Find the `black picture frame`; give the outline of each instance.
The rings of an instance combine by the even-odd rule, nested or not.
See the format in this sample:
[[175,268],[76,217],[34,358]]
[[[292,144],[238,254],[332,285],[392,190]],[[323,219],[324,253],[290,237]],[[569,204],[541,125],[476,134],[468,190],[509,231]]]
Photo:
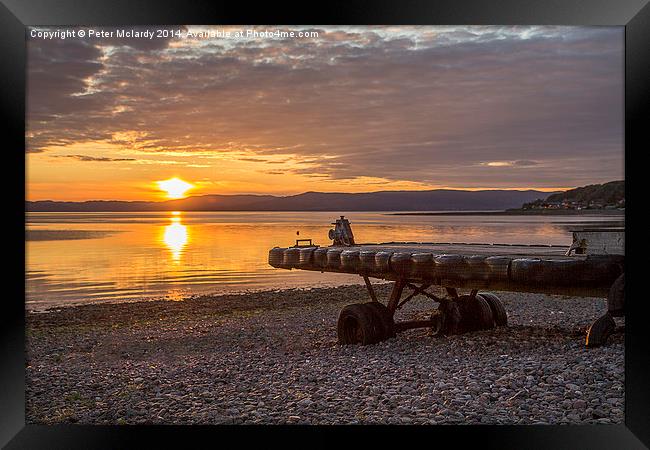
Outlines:
[[[25,425],[25,364],[24,277],[25,247],[21,240],[25,229],[25,154],[18,151],[25,147],[25,27],[37,25],[103,25],[107,26],[159,24],[368,24],[402,24],[441,25],[447,24],[544,25],[625,25],[625,148],[627,223],[628,234],[630,230],[630,211],[635,211],[635,200],[642,194],[630,193],[632,153],[637,164],[647,142],[650,95],[650,7],[647,0],[572,0],[430,1],[412,0],[367,2],[354,0],[316,4],[282,5],[272,2],[252,6],[242,2],[143,0],[80,1],[70,0],[0,0],[0,91],[6,171],[13,177],[10,197],[5,199],[5,224],[8,228],[6,254],[6,294],[2,309],[2,355],[0,393],[0,444],[13,448],[132,448],[139,444],[151,446],[156,442],[188,446],[188,439],[201,438],[214,445],[225,444],[223,433],[237,434],[239,446],[254,438],[273,438],[284,442],[295,441],[311,446],[316,440],[319,444],[340,445],[351,438],[381,441],[407,430],[434,447],[448,441],[457,447],[472,442],[484,448],[644,448],[650,447],[649,340],[645,328],[644,298],[631,298],[631,286],[640,286],[640,265],[627,264],[627,297],[633,299],[627,304],[625,348],[625,425],[520,426],[360,427],[252,427],[231,427],[125,426]],[[643,250],[633,244],[625,246],[628,259]],[[322,431],[338,431],[336,437]],[[636,241],[629,235],[627,243]]]

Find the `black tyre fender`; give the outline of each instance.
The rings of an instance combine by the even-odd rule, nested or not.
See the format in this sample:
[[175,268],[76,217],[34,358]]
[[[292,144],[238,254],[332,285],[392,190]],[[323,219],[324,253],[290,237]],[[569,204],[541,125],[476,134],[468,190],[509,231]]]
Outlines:
[[377,343],[382,339],[383,331],[382,326],[373,308],[368,307],[366,304],[354,304],[345,306],[340,312],[337,325],[338,342],[343,345],[354,344],[359,343],[363,345],[367,345]]
[[366,303],[367,307],[373,310],[376,315],[377,319],[382,326],[382,340],[385,339],[391,338],[396,336],[394,320],[392,315],[387,307],[383,303],[373,301]]
[[488,303],[492,312],[496,326],[507,326],[507,314],[503,305],[499,297],[493,293],[487,292],[483,292],[477,295],[481,296],[487,303]]

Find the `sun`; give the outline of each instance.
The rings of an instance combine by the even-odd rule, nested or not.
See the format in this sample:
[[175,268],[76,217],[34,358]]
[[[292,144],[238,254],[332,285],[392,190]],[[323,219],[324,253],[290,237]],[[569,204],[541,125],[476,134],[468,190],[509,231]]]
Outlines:
[[167,193],[167,197],[171,199],[176,199],[183,198],[186,192],[191,189],[195,187],[195,186],[176,177],[161,181],[157,181],[159,188]]

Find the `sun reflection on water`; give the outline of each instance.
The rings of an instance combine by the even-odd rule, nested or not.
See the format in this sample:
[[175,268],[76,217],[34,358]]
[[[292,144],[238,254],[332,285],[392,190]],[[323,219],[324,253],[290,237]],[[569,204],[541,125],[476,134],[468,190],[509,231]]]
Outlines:
[[170,218],[171,223],[164,228],[162,240],[170,251],[174,262],[178,263],[183,252],[184,247],[188,244],[189,238],[187,226],[183,225],[181,222],[180,212],[173,211]]

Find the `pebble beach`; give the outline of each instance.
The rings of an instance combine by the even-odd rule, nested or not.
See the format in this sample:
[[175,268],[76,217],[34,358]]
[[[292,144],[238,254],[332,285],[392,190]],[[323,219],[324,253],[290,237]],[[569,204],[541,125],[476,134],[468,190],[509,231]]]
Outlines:
[[[624,333],[614,334],[605,347],[590,349],[584,347],[584,334],[589,324],[606,310],[606,299],[498,292],[508,314],[509,326],[447,337],[434,336],[428,329],[408,330],[387,341],[371,346],[337,345],[336,324],[339,311],[347,304],[369,301],[364,285],[333,288],[291,289],[232,295],[190,297],[180,301],[154,301],[76,306],[26,314],[26,422],[33,424],[436,424],[612,424],[624,422]],[[397,312],[396,320],[426,319],[435,305],[427,297],[418,296]],[[387,299],[390,284],[376,285],[380,298]]]

